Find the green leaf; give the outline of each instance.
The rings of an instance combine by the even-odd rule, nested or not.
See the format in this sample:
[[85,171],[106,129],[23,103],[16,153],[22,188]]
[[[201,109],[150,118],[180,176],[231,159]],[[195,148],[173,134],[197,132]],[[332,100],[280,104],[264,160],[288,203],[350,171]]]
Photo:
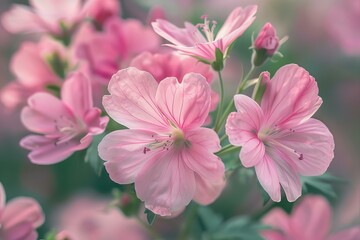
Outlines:
[[245,240],[259,240],[264,239],[260,236],[259,231],[269,229],[269,227],[253,221],[246,217],[236,217],[227,221],[223,224],[211,235],[210,239],[217,240],[229,240],[233,239],[240,240],[244,239]]
[[47,84],[45,88],[55,96],[57,97],[61,97],[60,96],[61,89],[60,86],[51,84],[48,85]]
[[223,221],[223,218],[219,215],[214,212],[211,208],[202,206],[203,207],[199,207],[198,212],[201,221],[206,229],[206,230],[210,231],[215,229],[218,228]]
[[153,224],[155,220],[157,215],[148,209],[145,209],[144,213],[147,215],[147,220],[148,224],[152,225]]
[[215,62],[211,63],[212,68],[216,71],[218,72],[222,70],[224,67],[224,56],[220,49],[218,48],[217,47],[215,51],[215,55],[216,59]]
[[93,137],[93,140],[91,144],[88,148],[86,152],[85,158],[85,162],[90,164],[90,165],[98,176],[100,176],[103,168],[103,160],[99,157],[98,152],[98,146],[100,142],[104,137],[106,134],[107,133],[103,133],[99,135]]
[[55,230],[51,230],[53,231],[48,232],[45,236],[44,240],[56,240],[56,231]]
[[324,174],[320,176],[310,177],[301,177],[301,181],[303,186],[303,190],[304,194],[311,193],[321,194],[328,198],[333,198],[333,199],[337,197],[337,195],[332,185],[335,184],[339,183],[343,183],[347,182],[343,180],[328,173]]

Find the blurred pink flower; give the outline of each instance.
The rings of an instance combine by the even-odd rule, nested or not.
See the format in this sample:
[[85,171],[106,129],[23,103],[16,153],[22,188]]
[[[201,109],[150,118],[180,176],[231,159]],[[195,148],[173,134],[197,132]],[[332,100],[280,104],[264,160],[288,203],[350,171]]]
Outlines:
[[[204,64],[200,62],[193,58],[185,56],[181,56],[173,52],[152,54],[149,52],[143,52],[134,58],[130,64],[130,66],[135,67],[141,70],[146,71],[152,74],[155,79],[158,83],[167,77],[173,77],[177,78],[180,82],[187,73],[198,73],[205,77],[208,83],[211,84],[213,80],[213,74],[212,70],[209,65]],[[214,111],[216,108],[219,101],[219,96],[215,91],[211,91],[211,100],[210,111]],[[205,125],[210,124],[211,120],[210,115],[205,122]]]
[[270,196],[273,201],[280,201],[281,197],[280,184],[284,190],[289,201],[295,201],[301,194],[301,184],[299,175],[314,176],[324,174],[334,156],[334,143],[333,136],[322,122],[311,117],[321,105],[322,100],[318,95],[318,88],[314,78],[304,69],[293,63],[280,68],[267,86],[260,106],[252,99],[244,95],[235,95],[234,99],[237,111],[230,114],[227,121],[226,130],[230,143],[236,146],[242,146],[240,153],[240,158],[244,167],[254,167],[260,183]]
[[224,185],[224,166],[221,160],[213,153],[220,150],[219,138],[213,130],[201,127],[208,115],[210,106],[211,89],[203,76],[194,73],[186,74],[180,84],[175,77],[170,77],[163,80],[158,84],[151,74],[139,70],[135,68],[128,68],[120,71],[112,77],[108,89],[111,95],[104,96],[103,104],[107,112],[114,120],[131,129],[115,131],[107,135],[99,145],[99,156],[106,161],[105,167],[113,181],[122,184],[135,183],[135,189],[138,197],[145,202],[145,207],[162,216],[170,216],[184,209],[187,204],[193,199],[202,204],[208,204],[214,201],[219,195]]
[[260,31],[254,43],[254,47],[257,51],[262,49],[266,50],[266,54],[270,56],[271,56],[275,53],[279,46],[279,39],[276,33],[276,29],[270,24],[272,23],[266,23]]
[[144,51],[149,51],[157,49],[160,44],[160,40],[150,27],[144,26],[139,20],[133,19],[128,19],[124,20],[114,17],[105,22],[103,32],[92,31],[88,29],[86,30],[88,34],[79,36],[75,47],[78,57],[86,61],[92,74],[101,78],[103,83],[107,84],[112,75],[119,69],[128,65],[132,57]]
[[346,54],[354,56],[360,56],[360,0],[343,0],[337,2],[329,12],[327,24],[327,28],[333,38],[340,46]]
[[332,212],[329,204],[323,197],[317,196],[306,196],[299,204],[295,206],[291,215],[287,215],[282,209],[276,208],[270,211],[262,220],[264,224],[273,227],[274,229],[262,231],[262,236],[268,240],[283,240],[287,239],[298,240],[326,240],[355,240],[360,238],[360,226],[358,226],[343,230],[333,234],[329,235],[330,225],[331,227]]
[[57,236],[56,240],[99,240],[120,239],[139,240],[148,239],[142,226],[134,219],[125,217],[119,209],[111,208],[105,200],[94,197],[77,197],[69,202],[67,205],[63,207],[55,217],[58,222],[56,228],[61,231]]
[[88,147],[92,140],[92,136],[100,134],[104,131],[108,121],[108,117],[100,117],[101,110],[93,107],[93,102],[90,82],[81,73],[73,73],[65,82],[61,90],[61,100],[48,93],[36,93],[28,99],[28,106],[23,109],[21,113],[21,118],[22,122],[28,130],[44,135],[30,135],[23,138],[20,142],[21,146],[31,151],[28,156],[33,163],[40,164],[53,164],[64,160],[74,152]]
[[0,98],[2,103],[7,107],[11,109],[23,104],[29,96],[36,92],[43,91],[47,91],[46,87],[50,85],[59,86],[62,84],[61,77],[57,75],[49,62],[52,59],[56,58],[61,61],[68,62],[67,64],[71,65],[65,49],[59,42],[46,37],[44,37],[37,43],[29,42],[25,42],[21,45],[19,50],[14,54],[11,60],[10,68],[16,78],[16,82],[11,82],[0,91]]
[[25,5],[13,4],[12,8],[2,16],[2,23],[6,30],[13,33],[26,32],[48,32],[55,35],[61,35],[64,27],[70,29],[79,21],[83,18],[84,14],[82,10],[82,0],[29,0],[31,7]]
[[9,203],[5,205],[6,196],[3,187],[0,182],[0,239],[5,240],[38,240],[38,235],[35,229],[42,225],[44,221],[44,215],[40,206],[34,199],[26,197],[19,197],[12,200]]
[[[254,16],[257,10],[257,6],[251,6],[244,8],[238,7],[232,11],[215,37],[214,31],[216,22],[212,21],[212,25],[210,28],[210,22],[206,16],[204,16],[204,24],[199,24],[195,26],[189,22],[185,22],[185,28],[179,28],[167,21],[159,18],[157,21],[152,23],[152,25],[156,33],[172,43],[164,45],[177,49],[181,53],[205,60],[211,63],[215,61],[215,52],[217,48],[221,50],[225,57],[229,54],[228,51],[230,45],[251,25],[255,18]],[[200,31],[199,28],[201,28],[205,35],[205,38]]]
[[83,10],[87,16],[91,18],[96,21],[97,24],[103,25],[106,21],[108,19],[114,16],[118,16],[120,13],[120,4],[118,0],[87,0],[84,6]]

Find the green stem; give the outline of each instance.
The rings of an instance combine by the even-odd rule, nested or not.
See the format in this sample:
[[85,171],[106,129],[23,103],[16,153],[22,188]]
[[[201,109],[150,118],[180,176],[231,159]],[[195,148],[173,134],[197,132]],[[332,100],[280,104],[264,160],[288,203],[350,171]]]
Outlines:
[[220,143],[224,141],[227,137],[227,135],[225,133],[220,139]]
[[224,147],[219,151],[216,153],[215,154],[219,156],[219,155],[223,155],[223,154],[239,150],[240,148],[241,147],[231,145],[230,143],[229,145],[228,145]]
[[[227,117],[234,105],[234,98],[232,98],[232,99],[225,110],[222,117],[219,122],[219,126],[220,124],[218,131],[222,130],[223,124],[227,118]],[[236,94],[242,93],[242,91],[243,91],[247,81],[255,69],[255,68],[252,64],[252,66],[249,72],[248,73],[239,84],[236,91]]]
[[221,71],[218,71],[219,80],[220,84],[220,100],[219,107],[217,113],[216,119],[214,127],[215,132],[219,132],[218,131],[220,127],[220,121],[223,110],[224,98],[224,88],[223,81],[221,73]]
[[179,235],[177,239],[180,240],[185,240],[189,239],[188,236],[190,232],[192,224],[195,219],[198,212],[199,205],[194,203],[193,204],[193,205],[186,217],[184,224]]

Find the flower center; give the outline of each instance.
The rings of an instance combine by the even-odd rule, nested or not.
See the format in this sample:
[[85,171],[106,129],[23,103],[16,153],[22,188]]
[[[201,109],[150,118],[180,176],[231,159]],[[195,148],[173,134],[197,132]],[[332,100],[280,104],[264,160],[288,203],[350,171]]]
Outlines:
[[154,150],[164,150],[168,151],[171,149],[181,149],[184,147],[190,147],[191,143],[186,139],[184,134],[182,130],[176,128],[170,133],[158,134],[154,134],[150,136],[154,139],[154,140],[143,149],[143,153],[145,154],[149,151]]
[[196,27],[200,28],[202,30],[206,37],[209,42],[213,42],[214,40],[214,32],[217,22],[215,21],[211,21],[212,25],[210,27],[210,22],[207,15],[204,15],[200,18],[204,19],[204,23],[202,24],[197,24]]
[[83,122],[78,119],[74,119],[68,116],[61,115],[58,119],[55,120],[55,126],[57,130],[60,135],[57,142],[56,143],[57,145],[63,143],[64,143],[76,137],[81,135],[86,132],[86,126]]

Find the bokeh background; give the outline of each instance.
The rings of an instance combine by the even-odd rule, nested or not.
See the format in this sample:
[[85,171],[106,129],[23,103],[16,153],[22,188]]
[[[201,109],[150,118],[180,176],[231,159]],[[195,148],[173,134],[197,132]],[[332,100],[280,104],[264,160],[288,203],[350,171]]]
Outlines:
[[[288,63],[296,63],[308,70],[316,79],[324,102],[315,117],[323,121],[334,135],[336,146],[334,159],[328,171],[332,174],[347,181],[334,185],[338,197],[330,199],[335,211],[333,228],[355,224],[360,224],[360,83],[360,0],[302,0],[268,0],[264,1],[240,0],[174,0],[170,1],[164,0],[122,0],[122,17],[134,17],[146,22],[149,9],[158,5],[165,9],[167,18],[178,25],[186,21],[196,23],[201,22],[200,16],[205,13],[220,23],[235,6],[241,5],[258,4],[259,8],[256,21],[237,42],[231,57],[227,62],[224,75],[229,99],[231,98],[232,89],[243,73],[242,69],[249,70],[250,49],[252,32],[257,33],[265,22],[270,22],[277,28],[279,37],[289,36],[289,40],[279,50],[285,56],[274,62],[268,62],[257,71],[267,70],[272,74],[281,66]],[[0,181],[4,185],[9,199],[22,195],[31,196],[37,199],[45,209],[48,222],[40,229],[40,235],[52,228],[52,220],[57,208],[76,196],[91,193],[110,197],[112,189],[119,186],[111,181],[105,171],[98,177],[89,165],[84,163],[84,152],[75,153],[69,160],[50,166],[39,166],[30,163],[26,156],[27,152],[19,147],[19,140],[27,134],[19,119],[19,109],[11,111],[0,105]],[[251,214],[261,209],[262,201],[261,194],[255,179],[251,174],[243,172],[239,176],[250,175],[245,178],[235,175],[222,196],[212,207],[226,218],[238,214]],[[9,62],[12,55],[17,49],[22,41],[32,41],[35,37],[31,35],[10,35],[0,25],[0,87],[11,81],[14,77],[9,70]],[[160,220],[154,226],[166,232],[176,231],[176,223],[178,219]],[[0,0],[0,15],[8,9],[13,2],[27,4],[27,1],[11,0]],[[288,203],[281,203],[284,208]]]

